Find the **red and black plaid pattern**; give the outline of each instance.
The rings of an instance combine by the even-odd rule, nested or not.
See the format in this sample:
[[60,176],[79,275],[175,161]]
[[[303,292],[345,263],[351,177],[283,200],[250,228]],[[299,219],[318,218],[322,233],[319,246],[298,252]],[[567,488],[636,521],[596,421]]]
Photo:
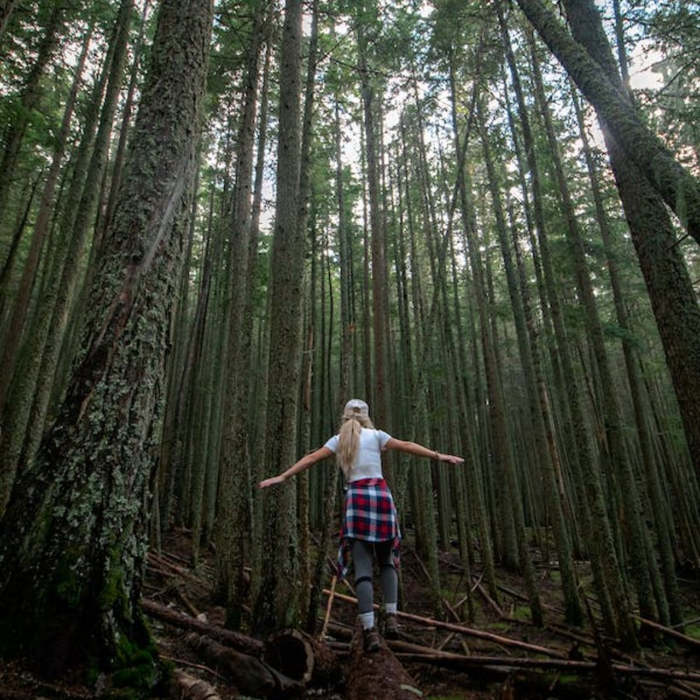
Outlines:
[[392,495],[384,479],[380,478],[368,478],[351,482],[346,493],[343,522],[340,534],[340,546],[338,554],[338,574],[341,579],[345,577],[350,567],[352,540],[357,539],[373,542],[393,541],[392,551],[395,567],[398,568],[399,556],[400,533],[397,515]]

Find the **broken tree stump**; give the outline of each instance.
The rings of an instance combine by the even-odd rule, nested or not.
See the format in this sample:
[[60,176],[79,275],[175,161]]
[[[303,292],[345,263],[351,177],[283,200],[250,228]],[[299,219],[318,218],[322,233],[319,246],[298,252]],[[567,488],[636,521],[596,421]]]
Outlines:
[[283,697],[294,694],[298,694],[303,689],[303,685],[297,681],[284,675],[263,661],[253,656],[247,655],[222,645],[210,638],[193,633],[189,633],[185,638],[187,644],[202,654],[208,661],[227,674],[241,693],[257,696],[274,697]]
[[416,684],[400,662],[387,646],[382,638],[380,649],[372,653],[366,653],[363,648],[363,638],[361,629],[358,625],[351,644],[350,659],[350,667],[347,679],[345,699],[350,700],[365,700],[369,698],[381,698],[385,700],[413,700],[424,696]]

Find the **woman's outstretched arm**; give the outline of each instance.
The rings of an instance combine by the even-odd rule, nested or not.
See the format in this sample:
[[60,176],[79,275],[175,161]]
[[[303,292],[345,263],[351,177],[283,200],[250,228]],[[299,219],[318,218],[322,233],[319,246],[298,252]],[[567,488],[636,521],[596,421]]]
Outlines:
[[399,440],[395,438],[390,438],[386,444],[386,448],[397,450],[415,455],[421,457],[425,457],[439,461],[446,462],[453,464],[459,464],[465,462],[462,457],[441,453],[427,448],[414,442]]
[[264,488],[284,482],[289,478],[307,469],[317,462],[334,454],[329,448],[324,446],[304,456],[284,472],[276,476],[263,480],[258,484],[259,488]]

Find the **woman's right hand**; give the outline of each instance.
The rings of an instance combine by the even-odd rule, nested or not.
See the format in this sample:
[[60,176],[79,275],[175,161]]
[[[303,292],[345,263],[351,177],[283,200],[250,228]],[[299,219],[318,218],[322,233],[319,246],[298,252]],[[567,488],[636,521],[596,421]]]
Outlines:
[[262,489],[275,485],[283,483],[286,479],[280,475],[279,476],[275,476],[264,480],[259,483],[258,487]]

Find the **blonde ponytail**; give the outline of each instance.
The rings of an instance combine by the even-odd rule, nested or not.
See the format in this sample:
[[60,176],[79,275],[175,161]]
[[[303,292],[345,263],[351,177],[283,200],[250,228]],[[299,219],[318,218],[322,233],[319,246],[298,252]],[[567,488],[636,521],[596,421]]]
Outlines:
[[352,418],[343,422],[340,429],[337,453],[337,461],[346,479],[347,479],[352,468],[358,450],[361,426],[357,419]]
[[356,411],[348,411],[347,407],[344,413],[339,431],[339,441],[336,456],[337,461],[347,481],[352,468],[359,448],[360,435],[362,428],[374,428],[374,425],[367,415],[363,415]]

